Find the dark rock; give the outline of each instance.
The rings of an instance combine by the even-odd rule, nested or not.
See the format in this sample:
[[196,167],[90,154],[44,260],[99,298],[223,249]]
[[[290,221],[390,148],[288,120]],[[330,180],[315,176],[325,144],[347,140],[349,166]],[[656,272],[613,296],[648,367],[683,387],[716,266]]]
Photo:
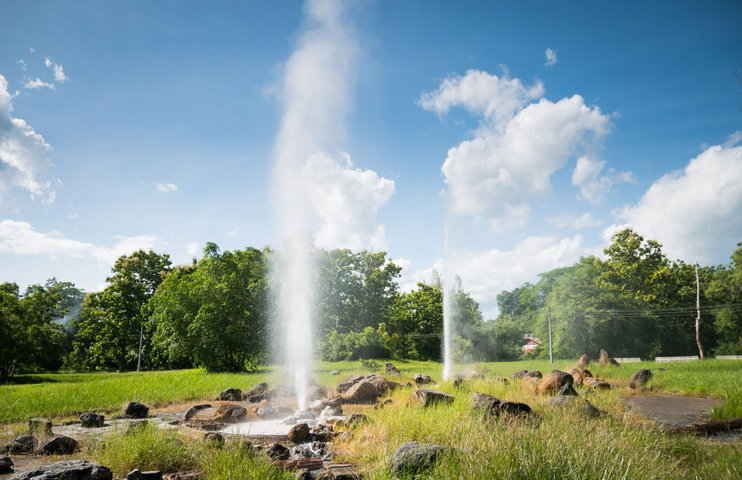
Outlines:
[[568,384],[571,385],[574,381],[573,377],[569,374],[558,370],[554,370],[546,376],[541,379],[538,386],[538,392],[541,394],[547,394],[551,395],[558,394],[564,385]]
[[439,391],[428,389],[421,389],[413,391],[412,398],[420,403],[425,407],[437,404],[449,404],[453,402],[454,398],[452,395]]
[[80,421],[82,426],[86,428],[99,428],[104,426],[104,421],[105,417],[103,415],[97,414],[93,412],[86,412],[80,415]]
[[500,403],[500,400],[493,396],[481,393],[473,393],[472,398],[474,406],[474,409],[483,411],[486,413],[494,413],[494,411]]
[[393,381],[387,380],[381,375],[373,375],[366,378],[365,381],[369,382],[376,386],[379,395],[383,395],[402,386],[398,383]]
[[558,393],[558,395],[569,396],[576,396],[578,395],[571,383],[565,383],[560,389]]
[[215,420],[224,423],[236,423],[242,421],[247,414],[247,410],[243,406],[236,404],[224,404],[219,407],[215,413]]
[[142,419],[147,417],[149,409],[147,406],[139,402],[131,402],[125,407],[124,414],[124,418],[135,419]]
[[403,444],[394,454],[392,460],[392,470],[395,475],[418,474],[426,471],[432,468],[443,452],[443,447],[438,445],[422,444],[414,441]]
[[18,454],[33,453],[39,446],[39,441],[35,436],[31,435],[21,435],[12,440],[6,447],[6,452],[13,454]]
[[204,441],[211,445],[218,447],[224,446],[225,442],[225,436],[218,432],[208,432],[203,437]]
[[526,374],[529,373],[528,370],[521,370],[512,374],[512,378],[517,379],[519,379],[525,377]]
[[504,414],[516,416],[521,416],[531,414],[532,410],[530,406],[524,403],[516,402],[502,401],[496,409],[495,413],[499,415]]
[[312,427],[309,432],[311,440],[321,442],[325,442],[330,441],[333,435],[333,431],[331,427],[323,424],[319,424]]
[[295,444],[300,444],[305,442],[309,436],[310,430],[309,426],[305,423],[298,423],[291,428],[288,433],[288,440]]
[[583,384],[586,385],[589,390],[609,390],[612,386],[607,382],[603,380],[593,377],[589,377],[585,379]]
[[599,362],[600,366],[604,367],[611,366],[621,366],[605,349],[601,349],[599,357]]
[[368,417],[364,414],[360,413],[352,413],[345,421],[346,425],[351,426],[368,422],[369,421]]
[[45,444],[42,448],[43,453],[49,455],[61,455],[74,453],[78,447],[78,442],[73,438],[65,436],[57,436]]
[[342,396],[342,402],[350,404],[371,404],[375,403],[379,395],[378,388],[372,383],[368,381],[362,381],[351,386]]
[[629,383],[629,387],[633,389],[637,389],[643,386],[650,380],[652,376],[652,372],[647,369],[641,369],[634,373],[630,379]]
[[76,460],[70,461],[56,462],[28,470],[12,477],[12,480],[112,480],[112,473],[110,469],[101,465],[84,460]]
[[269,385],[263,382],[255,385],[249,390],[245,393],[244,397],[251,403],[257,403],[263,400],[271,398],[271,395],[269,391]]
[[228,388],[220,393],[217,400],[222,401],[242,401],[242,391],[237,388]]
[[424,385],[433,383],[433,381],[431,377],[427,375],[423,375],[420,373],[416,373],[413,378],[414,382],[418,385]]
[[587,353],[583,353],[578,359],[577,364],[577,368],[581,370],[586,368],[589,365],[590,361],[588,356]]
[[163,480],[163,474],[159,471],[145,471],[143,472],[138,469],[130,471],[126,480]]
[[278,443],[274,443],[266,450],[266,454],[270,459],[275,460],[288,460],[290,456],[290,450],[284,446]]
[[35,417],[28,420],[29,434],[38,434],[44,436],[52,436],[52,421],[47,418]]
[[543,378],[543,376],[542,372],[538,371],[529,371],[523,375],[523,378],[539,378],[537,379]]
[[385,366],[386,370],[386,373],[392,375],[400,375],[401,373],[399,369],[390,362],[386,362]]
[[193,417],[200,411],[209,408],[213,407],[212,406],[211,404],[198,404],[192,406],[185,412],[184,417],[184,421],[188,421]]
[[8,474],[13,472],[13,466],[14,464],[12,460],[7,456],[2,456],[4,457],[0,457],[0,474]]

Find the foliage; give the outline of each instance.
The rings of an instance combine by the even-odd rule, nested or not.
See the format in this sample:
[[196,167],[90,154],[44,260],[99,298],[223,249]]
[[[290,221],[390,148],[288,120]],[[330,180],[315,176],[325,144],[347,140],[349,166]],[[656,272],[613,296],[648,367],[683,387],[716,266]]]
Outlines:
[[440,282],[430,284],[419,282],[416,290],[400,294],[396,300],[388,326],[389,338],[387,343],[394,358],[408,358],[426,360],[430,359],[437,360],[441,358],[441,333],[443,329],[443,295],[442,286]]
[[321,359],[328,361],[357,360],[361,359],[386,358],[390,358],[390,351],[385,342],[384,328],[376,329],[372,327],[365,327],[362,332],[354,333],[339,333],[335,331],[331,332],[318,343],[318,352]]

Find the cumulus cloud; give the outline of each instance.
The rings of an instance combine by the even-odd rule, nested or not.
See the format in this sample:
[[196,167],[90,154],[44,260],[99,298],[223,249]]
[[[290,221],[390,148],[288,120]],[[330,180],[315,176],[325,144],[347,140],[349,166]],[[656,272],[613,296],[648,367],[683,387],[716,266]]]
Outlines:
[[618,172],[611,168],[604,172],[606,162],[590,156],[581,156],[577,161],[571,177],[572,184],[579,188],[578,198],[593,204],[597,204],[602,202],[610,191],[616,182],[624,182],[628,183],[634,181],[633,173],[629,171]]
[[609,118],[596,107],[588,107],[581,96],[577,95],[554,102],[543,98],[543,86],[539,83],[527,88],[518,80],[472,70],[464,75],[446,79],[436,91],[423,94],[419,103],[424,108],[443,115],[456,105],[482,117],[482,122],[472,138],[450,149],[442,168],[445,177],[449,206],[454,213],[488,219],[494,229],[523,227],[528,218],[530,210],[529,201],[534,195],[546,193],[550,188],[550,178],[557,171],[563,168],[574,155],[583,151],[586,156],[595,156],[611,126]]
[[545,49],[545,66],[549,67],[554,65],[556,64],[558,60],[556,52],[550,48]]
[[50,232],[46,233],[35,230],[31,224],[23,221],[3,220],[0,224],[0,252],[18,255],[42,255],[55,259],[74,258],[72,259],[90,258],[104,264],[113,264],[119,256],[129,254],[140,249],[148,250],[160,248],[165,245],[155,236],[150,235],[138,236],[123,236],[117,237],[112,245],[106,246],[66,238],[58,232]]
[[309,201],[320,223],[315,234],[315,244],[321,248],[340,248],[380,250],[386,248],[384,226],[375,224],[375,218],[379,208],[389,200],[394,193],[395,185],[393,181],[379,176],[375,171],[354,168],[350,156],[346,154],[342,155],[340,161],[331,157],[324,152],[310,157],[302,170]]
[[55,85],[52,83],[45,82],[38,77],[34,79],[27,79],[23,85],[24,88],[29,89],[38,89],[42,88],[55,89]]
[[571,215],[563,215],[550,218],[548,222],[551,226],[557,229],[565,229],[580,230],[591,227],[597,226],[603,223],[603,222],[593,217],[591,213],[585,212],[579,216]]
[[56,83],[63,83],[69,80],[65,73],[62,65],[54,63],[49,57],[45,57],[45,66],[48,68],[53,70],[54,77]]
[[615,212],[620,223],[613,224],[604,231],[604,236],[607,240],[614,232],[630,226],[647,238],[658,240],[663,245],[665,253],[671,258],[678,258],[688,262],[695,262],[700,248],[706,242],[700,258],[703,262],[726,263],[737,242],[742,240],[742,153],[742,146],[712,146],[690,161],[684,169],[667,174],[653,183],[636,204],[627,206]]
[[158,192],[171,192],[176,191],[178,190],[178,186],[176,184],[172,183],[167,183],[159,182],[156,184],[156,188]]
[[25,190],[34,198],[38,198],[46,202],[54,201],[55,194],[52,190],[52,182],[49,176],[52,166],[49,156],[51,148],[33,128],[22,119],[13,117],[13,97],[8,91],[8,85],[4,76],[0,75],[0,200],[13,188],[19,188]]

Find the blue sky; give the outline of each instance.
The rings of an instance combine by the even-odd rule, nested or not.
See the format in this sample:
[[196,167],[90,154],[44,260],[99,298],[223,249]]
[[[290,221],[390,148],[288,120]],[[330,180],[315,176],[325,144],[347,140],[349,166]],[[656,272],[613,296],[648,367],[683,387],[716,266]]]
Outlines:
[[[693,262],[701,243],[703,263],[724,263],[742,236],[742,148],[737,146],[742,117],[742,6],[739,2],[501,2],[361,1],[337,14],[342,32],[339,58],[348,53],[348,65],[327,65],[347,88],[335,103],[328,99],[327,115],[340,119],[316,135],[325,136],[328,157],[315,163],[309,180],[318,183],[312,204],[321,245],[384,248],[405,266],[404,285],[428,278],[444,259],[443,224],[449,223],[449,263],[490,313],[497,293],[604,247],[612,229],[628,224],[663,243],[669,256]],[[0,280],[27,285],[55,276],[94,291],[102,285],[115,255],[143,246],[170,253],[176,262],[188,262],[207,240],[227,249],[275,244],[279,229],[271,189],[278,134],[291,108],[288,66],[312,33],[335,28],[317,20],[298,2],[9,1],[0,4],[0,73],[7,84],[0,97]],[[478,153],[454,154],[458,175],[441,171],[451,149],[472,141],[490,145]],[[512,167],[528,172],[504,189],[481,186]],[[566,100],[574,97],[576,138],[564,140]],[[512,130],[535,115],[540,103],[544,122],[513,137]],[[515,154],[553,134],[556,142],[522,158]],[[326,193],[338,187],[339,203],[323,204]],[[538,188],[523,187],[540,173],[547,183]],[[325,97],[312,98],[322,116]],[[513,206],[518,215],[504,214],[503,205]],[[332,224],[340,216],[354,221]],[[310,82],[301,91],[311,96]]]

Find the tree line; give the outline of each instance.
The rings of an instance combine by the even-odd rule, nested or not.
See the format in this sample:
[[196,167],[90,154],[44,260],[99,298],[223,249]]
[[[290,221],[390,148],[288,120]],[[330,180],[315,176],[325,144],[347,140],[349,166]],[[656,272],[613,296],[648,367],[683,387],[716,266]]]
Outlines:
[[[208,243],[201,258],[188,265],[174,266],[167,254],[139,251],[117,259],[102,291],[85,293],[70,283],[51,279],[43,285],[31,285],[22,294],[15,283],[0,283],[0,375],[65,368],[79,371],[193,368],[202,367],[210,371],[249,371],[270,360],[271,339],[274,334],[269,249],[220,250],[216,244]],[[461,362],[517,359],[527,332],[545,338],[549,316],[552,321],[555,357],[573,358],[585,352],[595,356],[602,347],[619,356],[691,355],[695,348],[696,285],[695,266],[667,259],[658,243],[627,229],[616,234],[603,259],[587,256],[571,266],[542,273],[537,281],[498,295],[498,318],[486,322],[476,301],[458,283],[453,292],[454,356]],[[316,251],[316,353],[322,359],[331,361],[368,358],[440,359],[443,317],[443,286],[437,275],[408,292],[400,291],[398,280],[402,271],[384,252],[339,250]],[[698,268],[701,311],[700,338],[710,354],[742,353],[742,244],[738,245],[729,265]]]

